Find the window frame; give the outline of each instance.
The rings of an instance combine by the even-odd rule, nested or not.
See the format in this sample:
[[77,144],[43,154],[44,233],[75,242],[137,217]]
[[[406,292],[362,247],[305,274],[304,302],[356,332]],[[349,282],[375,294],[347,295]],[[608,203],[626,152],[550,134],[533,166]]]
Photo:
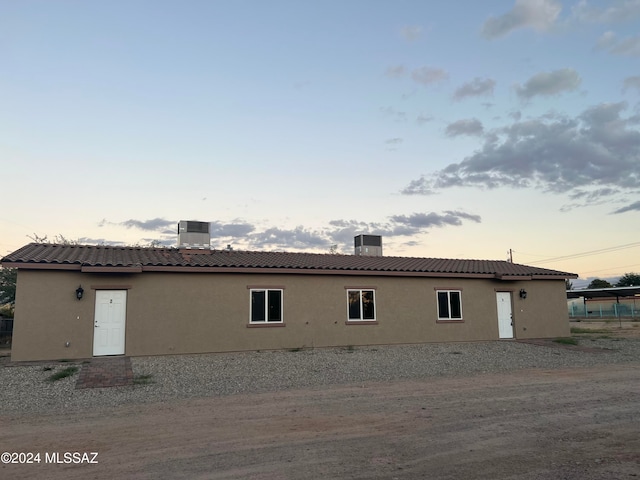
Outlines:
[[[249,323],[250,326],[268,326],[266,325],[279,326],[284,325],[284,288],[280,287],[258,287],[250,286],[249,289],[250,294]],[[264,320],[254,320],[254,293],[264,292]],[[280,296],[279,309],[279,320],[269,320],[269,312],[271,303],[269,293],[272,292],[279,292]]]
[[[377,313],[377,308],[376,289],[372,287],[344,287],[347,295],[347,324],[378,324]],[[373,312],[373,318],[364,318],[365,308],[363,298],[363,292],[372,292]],[[359,318],[351,318],[351,305],[350,296],[351,292],[358,292],[359,302]]]
[[[453,322],[464,322],[462,294],[462,289],[450,288],[435,288],[436,296],[436,304],[437,322],[442,322],[446,323]],[[447,304],[447,316],[441,316],[441,309],[440,294],[446,294]],[[452,293],[457,295],[457,308],[459,312],[459,317],[455,316],[452,316],[455,309],[452,303]]]

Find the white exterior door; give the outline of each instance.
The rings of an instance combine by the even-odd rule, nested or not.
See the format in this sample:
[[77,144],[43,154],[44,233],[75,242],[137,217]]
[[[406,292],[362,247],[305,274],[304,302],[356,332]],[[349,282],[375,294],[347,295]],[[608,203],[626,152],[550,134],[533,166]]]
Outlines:
[[497,306],[498,320],[499,338],[503,339],[514,338],[514,332],[512,314],[511,292],[496,292]]
[[125,353],[126,300],[127,294],[127,290],[96,290],[96,298],[94,322],[93,356],[117,355],[121,355]]

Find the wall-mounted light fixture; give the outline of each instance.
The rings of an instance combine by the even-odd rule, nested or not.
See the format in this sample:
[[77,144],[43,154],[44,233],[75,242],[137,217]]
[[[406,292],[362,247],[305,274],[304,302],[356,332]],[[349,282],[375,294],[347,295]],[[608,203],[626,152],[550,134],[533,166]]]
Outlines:
[[527,292],[523,289],[521,289],[519,293],[520,298],[522,299],[526,299],[527,297]]
[[84,289],[83,289],[81,285],[75,291],[77,299],[80,300],[83,298]]

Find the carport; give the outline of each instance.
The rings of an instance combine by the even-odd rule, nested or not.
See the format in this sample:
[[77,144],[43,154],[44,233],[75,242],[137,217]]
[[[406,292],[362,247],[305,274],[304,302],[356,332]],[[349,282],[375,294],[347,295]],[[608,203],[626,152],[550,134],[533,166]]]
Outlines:
[[[620,299],[638,297],[640,300],[640,286],[633,286],[629,287],[615,287],[591,289],[571,290],[567,290],[567,299],[583,298],[585,317],[588,318],[589,314],[587,307],[587,300],[601,298],[611,299],[615,298],[616,302],[614,308],[617,318],[621,323],[620,308]],[[635,301],[632,307],[632,317],[636,315]]]

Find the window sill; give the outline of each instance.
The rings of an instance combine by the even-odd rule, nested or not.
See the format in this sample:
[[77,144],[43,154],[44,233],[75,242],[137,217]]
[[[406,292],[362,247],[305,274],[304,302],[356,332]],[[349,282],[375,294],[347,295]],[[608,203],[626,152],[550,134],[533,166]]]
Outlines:
[[440,319],[436,320],[436,323],[445,323],[443,324],[452,323],[465,323],[464,320],[465,319],[450,319],[452,320],[444,319]]
[[285,327],[286,325],[285,323],[281,322],[266,322],[262,323],[250,323],[245,326],[248,328],[264,328],[281,327]]
[[370,321],[368,320],[364,321],[354,320],[350,320],[352,321],[347,321],[346,320],[345,325],[378,325],[378,321]]

